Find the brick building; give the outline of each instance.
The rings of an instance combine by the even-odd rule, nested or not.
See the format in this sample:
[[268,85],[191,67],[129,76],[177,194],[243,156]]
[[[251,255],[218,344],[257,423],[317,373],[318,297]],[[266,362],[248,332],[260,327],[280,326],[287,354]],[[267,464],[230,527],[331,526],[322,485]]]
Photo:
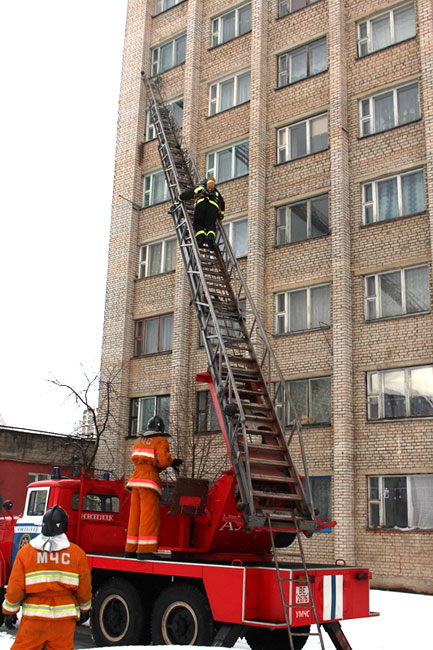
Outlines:
[[[119,403],[117,416],[130,436],[143,427],[154,410],[171,419],[171,426],[197,439],[220,440],[206,432],[215,430],[207,393],[193,383],[195,373],[206,368],[180,257],[176,252],[168,199],[152,125],[148,118],[140,69],[162,75],[167,98],[172,103],[200,170],[214,173],[226,203],[225,225],[303,421],[309,464],[320,508],[339,522],[332,534],[317,535],[307,546],[309,559],[344,559],[372,567],[375,585],[433,592],[433,365],[431,297],[432,282],[433,170],[433,10],[431,0],[408,2],[336,0],[211,0],[129,0],[122,76],[102,364],[121,367],[124,400]],[[128,469],[131,441],[113,441],[118,469]],[[121,196],[144,207],[138,211]]]

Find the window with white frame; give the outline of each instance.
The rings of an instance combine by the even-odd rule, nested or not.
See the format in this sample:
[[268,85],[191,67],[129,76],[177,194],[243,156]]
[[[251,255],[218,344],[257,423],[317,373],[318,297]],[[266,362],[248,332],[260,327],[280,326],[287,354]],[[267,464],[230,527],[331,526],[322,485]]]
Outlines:
[[209,116],[211,116],[245,102],[250,101],[250,79],[251,75],[249,69],[215,83],[210,84],[209,91]]
[[331,476],[309,476],[311,492],[313,499],[314,509],[318,511],[318,516],[322,519],[331,519],[332,493],[332,483]]
[[[331,421],[331,377],[323,377],[293,380],[286,381],[286,385],[292,399],[293,405],[287,404],[287,420],[286,425],[294,424],[297,415],[302,424],[329,424]],[[277,414],[280,419],[282,418],[282,406],[277,397],[276,406]],[[279,396],[283,395],[283,391],[278,391]]]
[[277,129],[277,162],[282,163],[324,150],[328,147],[328,114],[326,113],[320,115]]
[[199,391],[197,394],[197,434],[212,433],[220,432],[220,427],[213,402],[209,391]]
[[134,356],[137,357],[139,356],[172,350],[173,334],[173,314],[165,314],[163,315],[147,318],[139,319],[135,321],[134,345]]
[[423,212],[425,208],[424,169],[420,169],[364,183],[362,187],[363,211],[363,223],[368,224]]
[[217,183],[219,183],[248,174],[249,162],[249,141],[245,141],[208,154],[207,159],[207,176],[215,176]]
[[276,209],[276,244],[279,245],[298,242],[328,234],[329,230],[328,219],[328,194],[324,194],[312,198],[281,206]]
[[397,418],[433,416],[433,366],[417,366],[419,367],[403,368],[367,372],[367,396],[368,420],[376,420]]
[[[175,118],[179,127],[182,128],[183,124],[183,110],[184,102],[183,97],[171,101],[167,103],[171,107],[172,111]],[[147,111],[146,116],[146,133],[145,137],[146,141],[150,141],[156,138],[156,133],[154,125],[152,120],[150,111]]]
[[130,425],[129,432],[130,436],[135,436],[146,431],[149,419],[155,415],[159,415],[164,421],[166,432],[168,428],[170,407],[170,395],[158,395],[156,396],[149,396],[131,399],[130,416]]
[[212,22],[212,34],[211,43],[213,47],[234,39],[245,34],[251,30],[251,1],[213,19]]
[[143,185],[143,207],[148,207],[169,200],[169,192],[163,171],[159,171],[148,175],[144,176]]
[[28,477],[27,484],[31,483],[50,479],[50,474],[44,473],[28,473]]
[[324,284],[311,287],[284,292],[276,294],[275,299],[275,305],[276,319],[275,328],[276,334],[281,334],[325,327],[330,325],[330,284]]
[[369,528],[415,530],[433,530],[433,474],[411,474],[407,475],[398,475],[368,476]]
[[182,34],[177,37],[152,49],[152,76],[159,74],[180,64],[184,63],[186,51],[186,34]]
[[277,61],[278,80],[277,84],[279,88],[283,87],[305,78],[313,76],[327,69],[327,39],[324,37],[278,56]]
[[418,82],[414,82],[403,86],[385,91],[364,99],[359,100],[360,135],[364,136],[385,131],[395,127],[403,125],[419,119],[420,115],[419,94]]
[[156,15],[165,11],[184,1],[185,0],[155,0],[155,15]]
[[175,269],[176,259],[176,238],[171,238],[140,246],[138,279],[142,279],[146,277],[167,273]]
[[429,283],[429,272],[427,264],[365,276],[365,320],[394,317],[429,311],[430,306]]
[[294,12],[307,6],[318,2],[318,0],[279,0],[278,7],[278,16],[282,17]]
[[248,233],[248,218],[241,218],[224,223],[224,228],[228,238],[234,254],[238,258],[243,257],[247,255]]
[[415,36],[416,32],[414,4],[410,3],[381,13],[369,19],[358,22],[357,27],[358,56],[362,57],[368,54],[382,49]]

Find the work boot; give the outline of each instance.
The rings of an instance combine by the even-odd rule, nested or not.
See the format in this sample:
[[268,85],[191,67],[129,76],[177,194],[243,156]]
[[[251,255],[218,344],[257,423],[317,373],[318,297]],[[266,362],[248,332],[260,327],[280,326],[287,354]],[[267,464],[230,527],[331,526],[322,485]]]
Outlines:
[[209,231],[207,235],[207,240],[209,248],[212,250],[214,249],[215,241],[215,234],[213,231]]
[[137,553],[136,557],[137,557],[138,560],[148,560],[155,559],[155,557],[156,557],[154,553]]
[[196,239],[198,247],[201,248],[202,248],[206,240],[206,236],[204,232],[200,232],[200,233],[196,235]]

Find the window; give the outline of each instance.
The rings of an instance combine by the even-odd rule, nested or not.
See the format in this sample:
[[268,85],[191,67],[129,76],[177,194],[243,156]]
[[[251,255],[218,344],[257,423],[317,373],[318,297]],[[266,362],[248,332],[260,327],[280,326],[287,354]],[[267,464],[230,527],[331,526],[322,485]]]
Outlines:
[[433,366],[420,366],[416,367],[367,372],[367,391],[368,419],[373,420],[397,418],[433,416]]
[[211,84],[209,88],[209,117],[215,114],[250,100],[250,71],[244,71],[221,81]]
[[144,245],[140,247],[139,266],[138,277],[139,279],[169,272],[175,269],[176,259],[176,238],[170,238],[155,243]]
[[163,12],[184,1],[182,0],[155,0],[155,15]]
[[[240,323],[230,318],[224,318],[222,317],[217,319],[221,332],[222,336],[237,338],[242,338],[243,335]],[[240,314],[244,321],[246,318],[246,299],[242,297],[239,301]],[[215,330],[213,324],[211,323],[208,328],[208,337],[215,336]],[[204,346],[202,339],[201,332],[199,332],[199,348]]]
[[294,12],[307,6],[313,4],[319,0],[279,0],[279,12],[278,14],[280,18]]
[[327,44],[326,37],[325,37],[278,56],[277,64],[278,74],[278,80],[277,84],[279,88],[286,86],[300,80],[317,74],[327,69]]
[[414,7],[414,3],[393,9],[357,24],[358,57],[361,57],[412,37],[416,34]]
[[321,151],[327,148],[328,144],[328,115],[326,113],[321,115],[278,129],[277,134],[277,162],[281,163]]
[[278,207],[276,211],[276,244],[281,245],[305,240],[328,234],[329,230],[328,225],[328,195],[324,194],[313,198]]
[[[119,497],[114,495],[94,494],[83,494],[82,511],[117,513],[119,512]],[[80,495],[78,491],[72,495],[72,502],[71,504],[72,510],[79,510],[79,501]]]
[[28,500],[27,512],[25,513],[29,516],[40,516],[45,513],[48,496],[48,489],[35,489],[31,491]]
[[363,223],[367,224],[419,213],[425,211],[424,171],[421,169],[370,182],[364,184],[362,189],[363,197]]
[[139,356],[172,350],[173,328],[173,314],[166,315],[137,320],[135,322],[134,349],[134,356]]
[[144,176],[143,191],[143,207],[148,207],[169,200],[169,192],[163,170]]
[[251,31],[251,3],[247,3],[212,20],[212,47],[216,46],[231,40],[244,34]]
[[310,484],[313,500],[314,508],[319,511],[318,517],[325,519],[331,519],[331,507],[332,501],[331,480],[331,476],[310,476]]
[[276,320],[276,333],[281,334],[329,326],[330,322],[330,284],[325,284],[312,287],[285,292],[276,294],[275,298]]
[[[314,378],[286,381],[287,388],[290,393],[294,407],[294,411],[289,403],[287,406],[288,411],[286,425],[294,424],[295,418],[295,410],[302,425],[311,424],[329,424],[331,421],[331,377]],[[282,404],[277,402],[276,407],[278,417],[282,419]],[[282,395],[282,391],[279,391],[279,395]]]
[[164,420],[166,431],[168,427],[170,406],[170,395],[160,395],[154,396],[136,398],[131,399],[130,425],[130,435],[134,436],[146,431],[149,419],[155,415],[159,415]]
[[223,149],[215,152],[209,153],[207,159],[207,176],[215,176],[217,183],[219,183],[248,174],[249,158],[249,142],[247,141]]
[[50,479],[50,475],[45,473],[28,473],[28,477],[27,484],[31,483]]
[[433,510],[431,506],[433,499],[433,474],[415,474],[411,475],[381,476],[368,476],[369,524],[369,528],[375,528],[419,530],[433,530]]
[[[183,109],[184,101],[182,96],[181,98],[168,102],[168,104],[171,108],[174,116],[176,120],[179,127],[182,128],[183,124]],[[146,116],[146,130],[145,137],[146,141],[150,141],[156,138],[156,133],[155,128],[153,124],[150,111],[147,111]]]
[[420,115],[418,83],[416,82],[401,87],[392,89],[359,101],[360,125],[360,132],[361,136],[378,133],[413,121],[419,119]]
[[248,233],[248,222],[247,218],[242,218],[225,223],[223,226],[228,238],[234,254],[238,258],[243,257],[247,255]]
[[365,318],[368,320],[406,315],[428,311],[430,307],[429,282],[429,272],[427,264],[389,272],[365,276]]
[[220,427],[211,396],[209,391],[201,391],[197,393],[197,434],[210,433],[215,433],[220,431]]
[[159,74],[180,64],[184,63],[186,51],[186,34],[183,34],[175,38],[152,49],[152,76]]

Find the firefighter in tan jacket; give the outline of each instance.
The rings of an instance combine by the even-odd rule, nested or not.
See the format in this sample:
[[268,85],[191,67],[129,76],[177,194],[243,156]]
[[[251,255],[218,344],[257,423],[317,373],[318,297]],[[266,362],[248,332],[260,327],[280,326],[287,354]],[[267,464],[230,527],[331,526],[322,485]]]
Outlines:
[[158,473],[171,466],[177,471],[182,462],[180,459],[173,459],[170,453],[168,441],[169,433],[164,433],[165,429],[164,421],[157,415],[149,419],[146,432],[142,433],[134,445],[131,458],[136,467],[126,486],[132,488],[129,518],[125,551],[126,557],[133,557],[142,560],[152,558],[152,553],[158,550],[158,538],[160,523],[160,498],[162,494],[162,483]]
[[56,505],[45,513],[42,523],[42,532],[19,551],[14,562],[2,608],[7,628],[13,627],[20,607],[22,605],[22,619],[12,648],[19,650],[64,650],[73,650],[73,637],[77,620],[84,622],[89,616],[92,595],[90,573],[85,553],[79,546],[69,542],[66,533],[68,525],[68,515],[62,508]]

